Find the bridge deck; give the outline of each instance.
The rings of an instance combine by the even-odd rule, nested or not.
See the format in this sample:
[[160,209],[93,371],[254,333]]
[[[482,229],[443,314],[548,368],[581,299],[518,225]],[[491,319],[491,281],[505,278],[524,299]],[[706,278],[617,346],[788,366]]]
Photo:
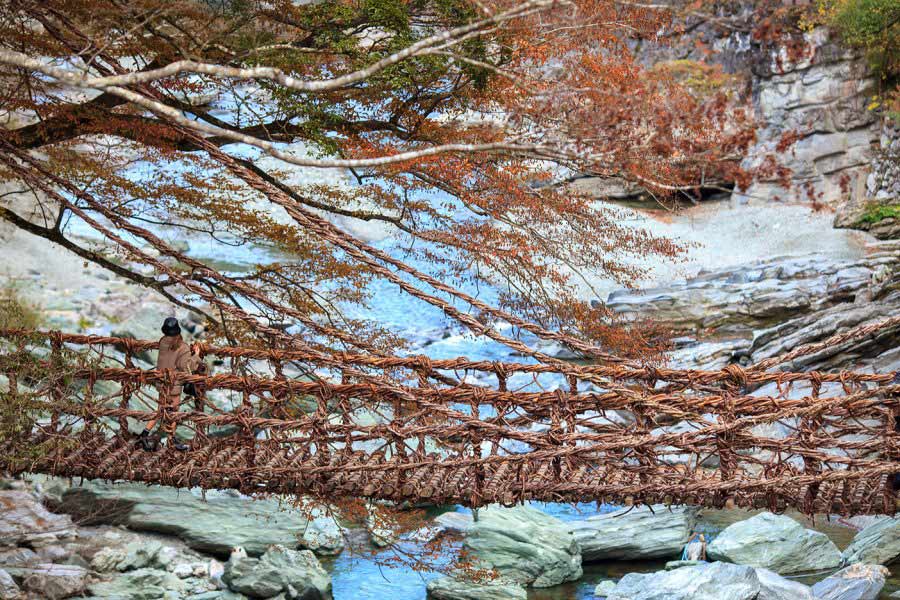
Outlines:
[[[0,344],[0,369],[10,381],[0,445],[0,469],[11,473],[40,472],[64,477],[135,481],[183,487],[231,488],[252,494],[307,494],[331,500],[346,496],[414,503],[480,505],[534,500],[551,502],[678,503],[720,507],[730,500],[739,506],[777,510],[796,508],[807,513],[864,514],[896,512],[896,495],[892,485],[900,456],[900,435],[896,430],[900,388],[892,374],[852,373],[792,373],[730,367],[721,371],[682,371],[628,366],[526,365],[390,358],[386,365],[370,357],[345,357],[343,364],[362,364],[367,371],[335,369],[337,377],[314,380],[286,375],[289,360],[320,368],[309,356],[249,349],[205,348],[205,352],[231,361],[210,375],[190,375],[136,368],[133,357],[153,345],[132,340],[29,333]],[[144,451],[128,431],[155,417],[165,428],[193,431],[190,451]],[[183,400],[180,407],[154,405],[153,393],[189,382],[200,388],[199,398]],[[479,386],[430,376],[437,367],[478,374]],[[237,402],[224,406],[222,394]],[[758,389],[774,383],[774,392]]]

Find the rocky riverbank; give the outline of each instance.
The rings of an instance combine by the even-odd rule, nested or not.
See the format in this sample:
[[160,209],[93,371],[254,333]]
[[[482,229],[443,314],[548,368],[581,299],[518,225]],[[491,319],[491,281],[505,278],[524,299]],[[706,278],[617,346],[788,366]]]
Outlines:
[[[659,506],[604,512],[595,516],[564,511],[552,517],[546,506],[480,509],[476,521],[466,512],[448,512],[422,521],[419,529],[395,539],[393,549],[380,549],[360,523],[325,523],[305,510],[272,501],[212,492],[204,499],[197,493],[145,486],[88,482],[81,486],[58,480],[6,481],[0,493],[0,600],[83,598],[130,600],[203,600],[375,598],[394,588],[394,598],[432,598],[437,600],[606,598],[612,600],[871,600],[889,597],[900,585],[885,567],[900,558],[900,518],[870,518],[856,535],[849,524],[781,515]],[[444,553],[465,556],[468,566],[440,572],[425,570],[423,580],[411,572],[393,579],[398,570],[390,561],[411,552],[423,557],[437,538],[445,541]],[[376,560],[384,568],[381,594],[350,594],[345,580],[355,572],[340,565],[351,554],[358,560]],[[692,533],[706,532],[708,562],[679,560]]]

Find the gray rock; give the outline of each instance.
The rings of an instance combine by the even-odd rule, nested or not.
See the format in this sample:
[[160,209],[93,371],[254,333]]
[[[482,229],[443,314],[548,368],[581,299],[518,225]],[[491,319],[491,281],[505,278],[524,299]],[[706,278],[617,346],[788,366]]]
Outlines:
[[877,599],[885,583],[885,577],[890,574],[887,569],[879,565],[854,564],[825,579],[813,585],[812,590],[817,600],[873,600]]
[[102,598],[113,598],[117,600],[156,600],[164,597],[167,592],[174,592],[182,595],[188,591],[188,585],[176,576],[165,571],[145,568],[132,571],[119,575],[108,581],[94,583],[88,586],[88,591],[95,596]]
[[708,546],[707,553],[711,560],[720,560],[745,565],[770,569],[782,574],[816,571],[834,568],[841,564],[841,553],[825,534],[804,528],[801,524],[789,517],[765,512],[743,521],[732,524],[720,533]]
[[429,598],[436,600],[526,600],[527,596],[526,589],[521,585],[514,582],[498,580],[486,582],[475,582],[453,577],[442,577],[428,582],[426,587]]
[[616,582],[610,580],[606,580],[599,583],[595,588],[593,593],[596,598],[607,598],[611,592],[616,588]]
[[453,533],[466,533],[473,523],[473,518],[471,514],[451,511],[437,516],[434,520],[437,525],[445,531]]
[[[262,555],[271,544],[295,547],[304,545],[304,534],[308,532],[308,520],[302,511],[283,506],[274,500],[254,500],[234,493],[210,491],[206,493],[206,501],[192,491],[156,486],[90,483],[80,487],[74,487],[64,492],[60,509],[72,514],[87,524],[123,524],[136,531],[150,531],[178,536],[194,549],[226,557],[234,546],[243,546],[250,555]],[[327,545],[322,536],[313,540],[319,549],[326,548],[331,554],[336,543],[333,539]]]
[[666,562],[665,566],[665,570],[672,570],[685,567],[702,565],[706,563],[706,561],[698,560],[676,560]]
[[5,566],[24,566],[36,564],[42,562],[51,562],[41,560],[40,556],[31,549],[23,547],[16,547],[0,551],[0,565]]
[[70,597],[84,590],[86,584],[87,570],[77,566],[42,563],[24,568],[8,568],[7,572],[19,581],[23,589],[45,599],[54,600]]
[[20,590],[13,578],[7,571],[0,569],[0,600],[13,600],[20,595]]
[[896,518],[889,518],[874,523],[858,532],[850,544],[842,554],[845,562],[849,564],[856,563],[878,564],[885,565],[892,563],[900,556],[900,521]]
[[646,574],[630,573],[624,576],[607,596],[607,600],[815,600],[808,587],[785,579],[773,573],[747,566],[716,562],[702,565]]
[[578,579],[582,575],[580,547],[569,525],[536,509],[524,506],[509,508],[490,506],[479,511],[479,520],[472,524],[463,545],[474,554],[480,564],[488,568],[494,568],[503,576],[523,584],[538,587],[549,587]]
[[694,507],[669,507],[656,505],[651,508],[644,506],[593,516],[585,520],[570,523],[585,561],[618,559],[622,560],[678,557],[696,524],[698,509]]
[[301,537],[301,545],[319,555],[337,555],[344,549],[344,537],[341,530],[334,517],[326,514],[318,514],[322,511],[316,511],[311,515],[312,519],[308,523]]
[[283,592],[286,598],[310,600],[329,597],[331,586],[330,576],[326,573],[312,552],[307,550],[297,551],[275,545],[259,558],[240,558],[229,560],[225,567],[223,580],[231,590],[245,594],[250,597],[269,598]]
[[366,529],[368,529],[370,540],[374,546],[381,548],[387,547],[395,544],[398,540],[397,533],[398,527],[388,510],[374,505],[367,506],[367,514],[365,520]]
[[50,544],[62,539],[74,537],[75,531],[71,518],[66,515],[55,514],[49,511],[29,492],[21,490],[0,490],[0,537],[9,543],[26,543],[30,545]]

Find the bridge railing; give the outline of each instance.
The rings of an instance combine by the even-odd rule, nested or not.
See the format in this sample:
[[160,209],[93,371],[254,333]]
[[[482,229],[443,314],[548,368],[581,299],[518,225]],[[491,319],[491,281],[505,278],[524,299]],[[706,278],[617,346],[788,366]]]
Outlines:
[[[686,502],[718,507],[729,501],[745,506],[857,514],[894,511],[893,473],[898,470],[898,387],[892,374],[775,372],[731,366],[719,371],[679,370],[648,366],[507,363],[337,354],[325,364],[317,352],[202,346],[202,353],[213,366],[206,375],[165,372],[149,368],[154,342],[45,332],[0,331],[0,370],[7,380],[4,415],[24,406],[13,426],[2,430],[0,467],[13,472],[27,471],[207,487],[234,487],[245,491],[339,495],[477,506],[491,502],[547,501]],[[134,433],[152,419],[160,419],[163,430],[177,426],[192,448],[183,454],[169,448],[147,454],[135,444]],[[198,396],[183,398],[178,407],[158,402],[158,391],[191,383]]]

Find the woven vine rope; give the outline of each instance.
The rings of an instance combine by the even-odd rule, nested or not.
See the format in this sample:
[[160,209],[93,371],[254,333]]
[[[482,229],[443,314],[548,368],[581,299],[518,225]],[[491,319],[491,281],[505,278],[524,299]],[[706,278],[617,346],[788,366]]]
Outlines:
[[[7,437],[0,446],[2,470],[209,488],[235,488],[247,493],[306,494],[328,498],[357,497],[419,503],[457,503],[469,506],[535,500],[556,502],[687,503],[715,507],[731,504],[777,510],[795,508],[807,513],[867,514],[895,512],[894,473],[900,472],[897,421],[900,387],[893,373],[772,371],[794,358],[900,325],[894,318],[792,350],[790,354],[746,369],[733,365],[721,370],[685,370],[618,364],[534,364],[335,353],[326,358],[318,351],[201,346],[206,361],[215,365],[207,375],[188,375],[137,367],[135,361],[156,344],[132,339],[27,331],[0,331],[0,370],[10,382],[8,403],[27,394],[30,402],[30,433]],[[190,439],[190,451],[142,451],[129,431],[156,417]],[[199,397],[185,397],[178,408],[155,403],[158,388],[194,383]]]

